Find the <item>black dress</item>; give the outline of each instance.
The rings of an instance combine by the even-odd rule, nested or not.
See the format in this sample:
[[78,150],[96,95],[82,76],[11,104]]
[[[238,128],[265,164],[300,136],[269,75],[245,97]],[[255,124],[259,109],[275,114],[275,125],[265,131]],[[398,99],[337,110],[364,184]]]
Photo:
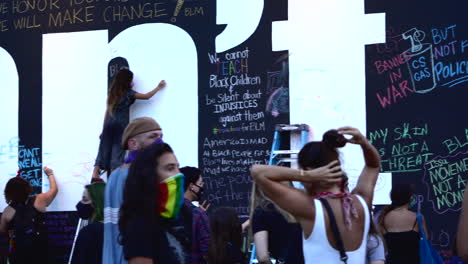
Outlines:
[[384,234],[384,238],[386,242],[388,252],[387,259],[387,264],[416,264],[420,263],[419,252],[419,246],[420,234],[414,230],[416,223],[416,220],[412,230],[403,232],[387,232],[385,225],[383,227],[387,233]]
[[135,101],[135,97],[136,91],[129,89],[127,93],[115,107],[112,115],[106,114],[106,116],[99,146],[98,155],[96,159],[95,166],[99,166],[103,170],[109,170],[119,167],[123,162],[125,151],[122,147],[121,143],[123,132],[129,122],[129,108]]

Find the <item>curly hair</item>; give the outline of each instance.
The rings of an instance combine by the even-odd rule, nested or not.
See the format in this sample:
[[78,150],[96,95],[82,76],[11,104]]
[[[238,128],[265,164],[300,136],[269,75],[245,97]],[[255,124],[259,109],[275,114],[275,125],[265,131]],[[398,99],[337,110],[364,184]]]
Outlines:
[[24,203],[32,193],[32,187],[28,181],[20,177],[15,177],[10,179],[7,183],[5,187],[4,194],[7,204],[9,204],[13,202],[20,203]]

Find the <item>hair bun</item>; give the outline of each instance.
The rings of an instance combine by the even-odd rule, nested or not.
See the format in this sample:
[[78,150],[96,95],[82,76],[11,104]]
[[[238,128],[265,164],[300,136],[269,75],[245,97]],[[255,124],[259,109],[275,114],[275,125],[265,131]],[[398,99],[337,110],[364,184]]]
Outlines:
[[333,129],[328,131],[323,135],[323,137],[322,141],[329,146],[334,149],[336,148],[340,148],[345,146],[347,142],[346,138],[341,134],[339,134],[337,130]]

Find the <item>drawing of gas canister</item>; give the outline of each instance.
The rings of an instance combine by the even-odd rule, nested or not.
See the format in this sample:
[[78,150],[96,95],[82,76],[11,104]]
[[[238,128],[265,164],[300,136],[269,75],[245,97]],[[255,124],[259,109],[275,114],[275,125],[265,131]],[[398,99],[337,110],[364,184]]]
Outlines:
[[410,73],[414,91],[418,93],[426,93],[434,89],[437,85],[435,77],[434,66],[434,61],[432,44],[428,43],[421,43],[425,37],[424,31],[414,28],[402,34],[404,39],[410,39],[411,43],[411,48],[402,53],[405,59]]

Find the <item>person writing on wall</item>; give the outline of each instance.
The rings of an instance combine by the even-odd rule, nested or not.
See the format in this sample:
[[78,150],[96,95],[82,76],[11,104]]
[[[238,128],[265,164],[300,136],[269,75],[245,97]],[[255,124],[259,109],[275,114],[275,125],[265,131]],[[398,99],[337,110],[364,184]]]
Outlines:
[[166,82],[162,79],[157,87],[147,93],[142,94],[133,90],[133,73],[127,69],[121,69],[116,75],[111,85],[107,101],[107,106],[102,133],[100,137],[100,141],[98,153],[95,163],[93,174],[93,178],[99,177],[101,170],[107,171],[109,173],[122,164],[125,153],[125,150],[121,147],[121,143],[123,132],[129,121],[129,109],[136,99],[148,100],[160,90],[166,86]]
[[1,216],[0,223],[0,232],[4,233],[8,231],[10,238],[10,253],[8,259],[10,264],[43,263],[47,263],[47,235],[45,227],[44,213],[46,212],[46,207],[50,205],[58,193],[58,189],[52,169],[44,167],[44,173],[48,176],[50,184],[50,188],[47,192],[39,194],[35,196],[31,196],[33,190],[31,184],[26,180],[18,176],[11,179],[7,182],[4,192],[6,201],[8,205]]

